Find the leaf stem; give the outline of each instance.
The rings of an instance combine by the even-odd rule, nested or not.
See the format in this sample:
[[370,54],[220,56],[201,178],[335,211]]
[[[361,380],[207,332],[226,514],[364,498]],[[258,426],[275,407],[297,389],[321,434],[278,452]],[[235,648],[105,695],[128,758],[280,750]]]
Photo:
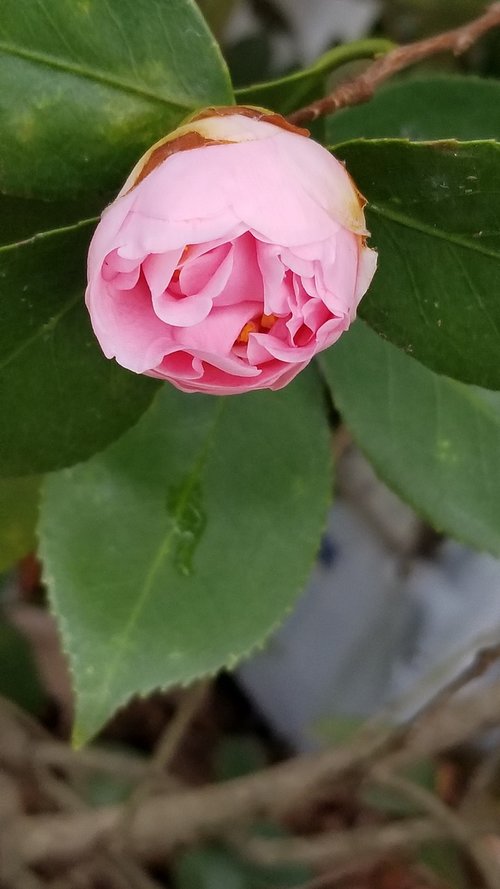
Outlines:
[[449,51],[458,56],[465,52],[482,36],[490,30],[500,26],[500,2],[494,3],[480,16],[461,27],[409,44],[395,48],[376,60],[359,76],[337,87],[330,95],[318,100],[288,116],[290,122],[300,125],[317,119],[345,107],[368,101],[380,85],[400,71],[434,55]]
[[276,89],[281,89],[301,82],[308,76],[313,75],[328,74],[348,63],[358,60],[376,58],[390,51],[395,45],[392,41],[382,38],[368,38],[340,46],[334,47],[320,57],[315,63],[304,70],[299,70],[280,78],[273,79],[265,83],[259,83],[236,90],[235,94],[238,104],[245,104],[247,93],[257,90],[264,92],[270,92]]

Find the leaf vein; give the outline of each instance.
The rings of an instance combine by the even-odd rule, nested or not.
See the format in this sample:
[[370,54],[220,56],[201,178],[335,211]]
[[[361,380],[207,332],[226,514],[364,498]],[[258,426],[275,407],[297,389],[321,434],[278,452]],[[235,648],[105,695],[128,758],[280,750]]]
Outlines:
[[125,81],[99,70],[90,70],[81,65],[58,59],[47,54],[25,49],[0,41],[0,52],[30,62],[53,68],[74,76],[80,77],[115,89],[123,91],[147,100],[169,105],[184,110],[190,110],[190,106],[163,96],[155,92]]
[[401,213],[392,210],[383,205],[374,203],[370,203],[369,208],[371,212],[385,219],[400,225],[420,232],[434,238],[439,239],[487,256],[496,259],[500,259],[500,250],[486,247],[467,238],[467,237],[444,231]]
[[170,554],[184,511],[188,504],[191,492],[198,481],[213,448],[217,426],[225,403],[221,397],[212,424],[207,434],[206,439],[197,457],[194,462],[192,471],[188,478],[174,514],[172,518],[171,525],[161,542],[146,574],[135,604],[123,629],[115,643],[115,653],[104,676],[96,704],[96,709],[102,708],[105,703],[111,686],[126,652],[127,644],[134,628],[150,597],[157,574]]

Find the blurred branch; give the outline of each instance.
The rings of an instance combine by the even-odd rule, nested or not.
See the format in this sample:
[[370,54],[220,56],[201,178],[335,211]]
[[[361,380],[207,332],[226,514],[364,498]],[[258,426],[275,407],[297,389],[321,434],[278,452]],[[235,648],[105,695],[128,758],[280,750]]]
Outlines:
[[313,121],[320,117],[333,113],[339,109],[368,101],[374,94],[380,85],[400,71],[434,55],[447,52],[459,55],[465,52],[481,37],[490,30],[500,25],[500,2],[492,4],[482,15],[463,26],[432,37],[396,48],[375,61],[359,76],[348,82],[341,84],[329,95],[291,114],[288,119],[291,123],[299,125]]
[[41,765],[63,769],[71,774],[79,774],[87,772],[104,773],[118,777],[126,778],[133,782],[144,779],[150,768],[148,760],[135,754],[99,747],[91,747],[82,749],[76,752],[65,743],[49,740],[39,744],[33,751],[35,761]]
[[486,824],[481,825],[481,820],[473,816],[469,822],[462,814],[455,812],[442,802],[435,794],[407,779],[394,774],[383,768],[375,768],[372,777],[376,783],[398,792],[412,802],[422,811],[435,820],[435,824],[448,832],[448,837],[456,841],[470,857],[482,877],[485,886],[489,889],[497,889],[500,885],[500,867],[493,857],[478,841],[478,837],[487,833],[488,829]]
[[[447,701],[437,710],[431,707],[407,726],[387,731],[370,731],[347,746],[333,749],[314,755],[300,757],[247,776],[220,784],[162,794],[142,801],[135,811],[123,841],[128,852],[144,860],[164,860],[166,854],[179,845],[224,832],[236,823],[260,816],[281,816],[292,810],[298,801],[309,800],[334,782],[350,777],[367,775],[378,763],[394,769],[423,756],[436,754],[476,737],[480,732],[500,722],[500,681],[476,694]],[[58,864],[77,860],[112,838],[114,847],[124,818],[124,806],[109,806],[89,812],[18,817],[11,825],[8,840],[22,861],[29,865]]]
[[287,864],[305,864],[318,869],[329,868],[329,874],[335,875],[338,869],[346,876],[346,867],[352,871],[371,865],[374,861],[398,851],[415,849],[425,842],[450,837],[449,830],[443,826],[439,826],[431,819],[420,819],[412,818],[390,824],[356,828],[343,832],[328,832],[318,836],[277,839],[250,838],[238,848],[245,856],[254,862],[266,867],[281,866]]
[[116,832],[118,839],[118,845],[120,835],[127,834],[132,830],[132,824],[141,805],[149,796],[153,792],[172,790],[174,787],[165,787],[165,780],[169,778],[169,773],[174,759],[188,730],[206,698],[210,684],[210,680],[202,680],[194,683],[183,691],[175,713],[166,726],[158,741],[144,778],[134,789],[125,807],[122,821],[117,825]]
[[173,719],[168,724],[155,750],[151,763],[151,767],[154,773],[168,771],[177,752],[186,734],[207,696],[210,683],[208,680],[201,680],[185,690]]

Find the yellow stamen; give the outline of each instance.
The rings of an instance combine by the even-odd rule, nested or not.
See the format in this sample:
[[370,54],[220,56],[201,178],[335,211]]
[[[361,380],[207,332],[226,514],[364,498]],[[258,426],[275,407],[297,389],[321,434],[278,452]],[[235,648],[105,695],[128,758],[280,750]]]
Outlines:
[[246,344],[248,341],[250,333],[258,331],[258,326],[255,321],[250,321],[245,324],[240,333],[237,339],[237,342]]
[[275,323],[277,319],[273,314],[262,314],[260,321],[260,326],[267,330],[271,329]]
[[177,283],[179,279],[181,270],[181,264],[186,260],[190,250],[191,245],[186,245],[180,258],[179,263],[177,267],[174,271],[172,275],[171,282]]

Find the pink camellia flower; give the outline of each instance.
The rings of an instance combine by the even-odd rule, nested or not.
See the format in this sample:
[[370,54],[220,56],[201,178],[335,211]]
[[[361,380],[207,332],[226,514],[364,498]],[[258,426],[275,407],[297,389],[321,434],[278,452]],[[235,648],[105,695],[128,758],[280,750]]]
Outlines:
[[334,343],[355,317],[357,304],[369,285],[376,267],[376,254],[365,246],[364,202],[342,164],[325,149],[276,114],[253,108],[209,108],[153,146],[135,168],[117,199],[104,212],[90,246],[86,300],[96,336],[106,356],[133,371],[167,380],[183,391],[226,395],[255,389],[283,387],[321,351]]

